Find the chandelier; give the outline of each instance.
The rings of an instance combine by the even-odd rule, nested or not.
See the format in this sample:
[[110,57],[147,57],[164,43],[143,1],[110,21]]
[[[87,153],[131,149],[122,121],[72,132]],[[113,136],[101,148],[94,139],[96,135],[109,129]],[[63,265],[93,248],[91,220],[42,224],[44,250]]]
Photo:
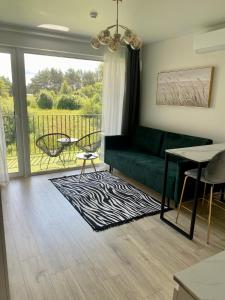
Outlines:
[[[138,50],[140,49],[142,44],[141,40],[132,30],[127,27],[123,25],[120,25],[119,22],[118,17],[119,13],[118,8],[119,10],[119,2],[122,2],[122,0],[114,0],[112,1],[116,1],[117,7],[117,15],[116,24],[109,26],[104,30],[100,31],[98,35],[91,40],[91,46],[95,49],[99,49],[101,45],[107,46],[110,51],[113,52],[117,51],[121,46],[126,45],[124,44],[130,45],[133,50]],[[114,33],[110,32],[114,29],[116,29]],[[119,30],[123,30],[123,34],[119,32]]]

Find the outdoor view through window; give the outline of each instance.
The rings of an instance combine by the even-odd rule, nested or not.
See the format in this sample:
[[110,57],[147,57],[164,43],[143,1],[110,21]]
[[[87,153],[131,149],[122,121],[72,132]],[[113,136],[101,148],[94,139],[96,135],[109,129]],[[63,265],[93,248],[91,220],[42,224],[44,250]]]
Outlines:
[[[75,141],[87,134],[97,131],[101,129],[102,77],[103,63],[98,61],[85,60],[70,58],[51,56],[32,54],[25,54],[25,70],[27,94],[27,105],[29,128],[30,158],[31,172],[38,172],[47,170],[67,168],[78,166],[81,162],[76,159],[76,153],[80,151],[77,147]],[[11,134],[13,136],[7,144],[7,151],[9,167],[16,161],[16,152],[15,147],[16,141],[13,132],[9,132],[5,129],[6,135]],[[3,110],[5,114],[12,111],[12,101],[9,101],[11,96],[9,87],[1,101],[4,102]],[[36,144],[39,137],[47,135],[47,139],[43,140],[43,145],[49,147],[50,155],[42,151]],[[11,79],[1,68],[1,80],[6,81],[10,88],[11,83]],[[65,146],[61,140],[64,134],[71,137],[71,142]],[[54,157],[55,148],[63,145],[64,149],[61,154]],[[51,141],[53,132],[61,134],[55,137],[56,141]],[[52,148],[54,143],[54,149]]]
[[15,111],[13,95],[12,84],[11,60],[11,55],[8,53],[0,53],[0,103],[1,107],[4,126],[6,143],[7,149],[7,160],[9,173],[16,173],[19,171],[18,166],[18,161],[16,137],[16,126]]

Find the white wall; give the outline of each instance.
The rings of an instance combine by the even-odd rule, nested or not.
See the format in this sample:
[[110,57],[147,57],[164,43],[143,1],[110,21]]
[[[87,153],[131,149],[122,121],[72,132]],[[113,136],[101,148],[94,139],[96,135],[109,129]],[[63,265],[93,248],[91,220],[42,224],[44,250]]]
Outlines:
[[[211,138],[216,142],[225,142],[225,51],[221,51],[204,54],[196,54],[193,50],[193,36],[189,35],[178,38],[164,41],[143,47],[143,61],[142,84],[141,117],[141,124],[150,127],[158,128],[170,131]],[[176,106],[162,106],[156,105],[157,74],[161,71],[191,67],[206,66],[211,65],[215,67],[211,104],[211,108],[182,107]]]

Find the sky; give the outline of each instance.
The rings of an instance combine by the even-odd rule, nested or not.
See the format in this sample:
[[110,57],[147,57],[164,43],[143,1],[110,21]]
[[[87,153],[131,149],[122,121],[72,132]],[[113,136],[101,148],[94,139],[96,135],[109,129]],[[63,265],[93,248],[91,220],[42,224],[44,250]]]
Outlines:
[[11,82],[12,80],[11,69],[10,54],[2,53],[0,53],[0,76],[4,76],[8,78]]
[[[96,70],[98,66],[101,62],[88,60],[77,59],[52,56],[41,55],[31,54],[25,54],[25,66],[26,80],[26,84],[29,84],[32,77],[40,70],[47,68],[54,68],[65,72],[67,69],[72,68],[75,70],[81,69],[86,71],[88,70],[92,71]],[[10,79],[10,81],[12,77],[11,72],[10,58],[10,54],[4,53],[0,53],[0,76],[4,76]]]

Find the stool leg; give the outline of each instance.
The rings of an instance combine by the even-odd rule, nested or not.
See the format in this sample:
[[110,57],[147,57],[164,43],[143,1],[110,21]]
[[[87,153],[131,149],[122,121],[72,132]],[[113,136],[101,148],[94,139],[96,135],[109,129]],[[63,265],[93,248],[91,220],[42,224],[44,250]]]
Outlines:
[[188,176],[185,176],[185,177],[182,190],[179,204],[176,218],[176,223],[177,223],[180,212],[182,205],[183,197],[185,189]]
[[207,237],[207,244],[209,244],[210,231],[211,219],[212,206],[213,194],[214,185],[212,185],[210,190],[210,194],[209,207],[208,222]]
[[202,204],[203,207],[205,201],[205,197],[207,184],[206,182],[204,185],[203,197],[201,205]]

